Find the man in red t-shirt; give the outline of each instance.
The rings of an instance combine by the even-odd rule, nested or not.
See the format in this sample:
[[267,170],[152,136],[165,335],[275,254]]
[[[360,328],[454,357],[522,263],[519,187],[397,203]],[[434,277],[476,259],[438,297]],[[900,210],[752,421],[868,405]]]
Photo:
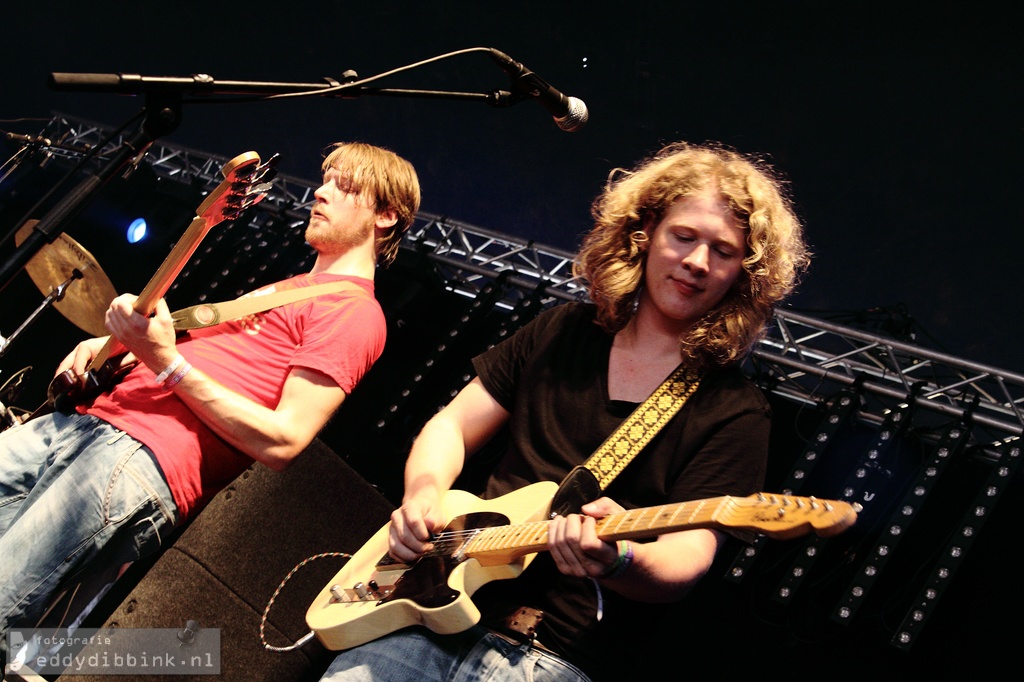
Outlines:
[[[97,574],[155,551],[175,527],[196,514],[211,497],[255,460],[281,471],[311,442],[380,355],[385,342],[386,322],[374,294],[375,267],[393,262],[403,234],[413,221],[421,200],[418,179],[412,164],[388,150],[360,143],[334,144],[322,164],[323,177],[304,237],[318,254],[310,272],[260,289],[256,294],[345,281],[340,290],[287,304],[256,314],[178,335],[166,303],[160,300],[152,317],[134,312],[135,295],[115,297],[106,314],[106,328],[128,351],[123,360],[131,369],[115,387],[69,413],[53,412],[0,432],[0,655],[6,645],[8,628],[35,626],[62,580],[83,568]],[[107,338],[83,341],[56,368],[82,375],[107,343]]]

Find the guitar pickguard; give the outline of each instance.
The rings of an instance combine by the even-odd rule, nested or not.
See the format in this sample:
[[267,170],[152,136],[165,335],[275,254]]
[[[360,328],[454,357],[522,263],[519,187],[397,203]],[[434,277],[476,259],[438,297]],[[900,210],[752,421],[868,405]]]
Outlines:
[[441,535],[453,534],[454,539],[440,541],[430,555],[422,557],[396,581],[393,592],[381,600],[380,604],[399,599],[408,599],[425,608],[439,608],[452,603],[460,596],[460,592],[452,588],[448,582],[452,571],[466,559],[461,553],[461,549],[472,536],[472,530],[509,525],[510,519],[503,514],[491,512],[476,512],[455,517],[445,528]]

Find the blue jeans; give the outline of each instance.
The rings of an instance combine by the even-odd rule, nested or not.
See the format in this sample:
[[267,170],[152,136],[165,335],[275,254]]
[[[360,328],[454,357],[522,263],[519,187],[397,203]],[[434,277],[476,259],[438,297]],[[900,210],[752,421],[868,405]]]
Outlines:
[[[151,452],[145,446],[102,420],[87,415],[52,413],[0,432],[0,653],[5,649],[8,628],[35,626],[64,580],[86,565],[91,574],[134,561],[158,549],[178,522],[178,512],[170,490]],[[103,550],[103,566],[94,562]]]
[[434,682],[589,682],[589,678],[577,668],[559,657],[529,644],[515,644],[480,626],[454,635],[436,635],[419,626],[413,626],[339,653],[322,678],[320,682],[420,682],[427,680]]

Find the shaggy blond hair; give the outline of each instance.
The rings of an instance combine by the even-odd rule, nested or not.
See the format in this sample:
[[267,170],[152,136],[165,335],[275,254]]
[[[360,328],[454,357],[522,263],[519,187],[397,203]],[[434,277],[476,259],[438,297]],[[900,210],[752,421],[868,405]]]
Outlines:
[[368,194],[368,198],[373,202],[375,213],[380,214],[393,209],[398,220],[388,233],[376,239],[375,248],[378,264],[384,266],[391,264],[396,258],[403,234],[412,225],[419,207],[421,198],[418,176],[411,163],[387,149],[359,142],[337,143],[327,148],[322,166],[323,174],[333,167],[349,180],[359,192]]
[[646,259],[645,237],[640,233],[646,226],[655,226],[677,200],[699,193],[709,187],[715,187],[746,231],[746,253],[739,282],[715,309],[706,314],[680,341],[682,356],[698,367],[723,366],[741,360],[763,333],[775,305],[791,292],[809,261],[810,253],[803,240],[801,226],[785,190],[784,183],[766,162],[716,144],[696,145],[680,142],[667,146],[638,164],[633,170],[614,169],[604,190],[591,206],[595,224],[583,240],[573,272],[587,287],[589,295],[598,308],[597,321],[612,334],[622,329],[633,314],[635,300],[641,287]]

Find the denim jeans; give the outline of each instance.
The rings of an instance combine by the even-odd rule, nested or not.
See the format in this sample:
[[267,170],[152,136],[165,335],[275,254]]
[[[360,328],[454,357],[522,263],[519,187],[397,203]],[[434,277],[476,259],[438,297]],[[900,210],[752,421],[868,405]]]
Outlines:
[[427,680],[434,682],[589,682],[589,678],[573,665],[546,651],[528,644],[515,644],[480,626],[454,635],[436,635],[419,626],[400,630],[357,647],[339,652],[320,682],[420,682]]
[[[134,561],[158,549],[178,522],[178,513],[170,490],[151,452],[145,446],[102,420],[87,415],[52,413],[0,432],[0,653],[5,649],[8,628],[35,626],[64,580],[86,565],[91,573]],[[102,550],[103,565],[96,564]]]

